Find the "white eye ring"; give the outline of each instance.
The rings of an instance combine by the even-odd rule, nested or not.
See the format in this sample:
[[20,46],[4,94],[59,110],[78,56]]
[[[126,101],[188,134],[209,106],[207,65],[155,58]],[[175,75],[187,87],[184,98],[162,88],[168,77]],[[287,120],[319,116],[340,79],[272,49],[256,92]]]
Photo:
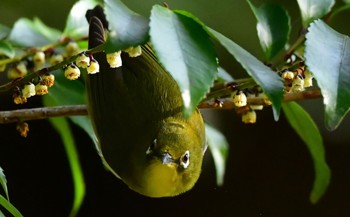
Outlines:
[[157,139],[154,139],[151,145],[150,145],[146,151],[146,155],[148,155],[152,153],[155,148],[157,141]]
[[188,150],[181,156],[180,161],[180,165],[184,168],[186,169],[189,165],[190,163],[190,153]]

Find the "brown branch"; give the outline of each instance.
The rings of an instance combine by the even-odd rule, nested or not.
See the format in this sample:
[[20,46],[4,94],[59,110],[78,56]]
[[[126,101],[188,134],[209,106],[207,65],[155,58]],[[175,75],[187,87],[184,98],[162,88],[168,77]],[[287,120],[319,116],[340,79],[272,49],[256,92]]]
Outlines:
[[[24,109],[8,111],[0,111],[0,124],[5,124],[33,120],[45,119],[53,117],[73,116],[82,115],[88,115],[86,105],[72,105],[70,106],[44,107],[40,108]],[[286,102],[303,100],[320,98],[321,94],[320,90],[308,90],[303,92],[295,93],[290,93],[285,95],[284,100]],[[232,100],[228,99],[222,99],[220,106],[214,102],[208,102],[208,101],[201,103],[198,107],[201,109],[232,109],[236,108]],[[248,105],[263,105],[267,106],[270,105],[268,100],[263,97],[248,98]]]
[[69,106],[46,107],[27,109],[23,109],[8,111],[1,111],[0,114],[0,124],[5,124],[25,121],[34,120],[45,119],[53,117],[71,116],[82,115],[87,115],[87,110],[85,105],[73,105]]

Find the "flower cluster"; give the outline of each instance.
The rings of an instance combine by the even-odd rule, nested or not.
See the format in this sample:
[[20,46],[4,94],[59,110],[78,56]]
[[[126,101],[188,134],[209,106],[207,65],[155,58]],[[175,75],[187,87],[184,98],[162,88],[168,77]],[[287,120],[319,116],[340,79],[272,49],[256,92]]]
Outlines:
[[289,93],[293,93],[300,92],[305,90],[305,88],[312,87],[313,85],[313,76],[309,70],[308,71],[302,63],[301,66],[295,69],[286,69],[281,72],[281,77],[283,78],[285,86],[285,92]]

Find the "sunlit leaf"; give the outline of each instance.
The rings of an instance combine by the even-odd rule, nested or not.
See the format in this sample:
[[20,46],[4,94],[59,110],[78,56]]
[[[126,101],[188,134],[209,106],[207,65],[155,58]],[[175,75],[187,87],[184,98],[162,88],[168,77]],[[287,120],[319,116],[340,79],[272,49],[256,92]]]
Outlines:
[[4,191],[7,198],[8,200],[9,198],[7,184],[6,176],[5,175],[2,168],[0,166],[0,184],[2,187]]
[[260,85],[264,92],[269,98],[271,100],[274,112],[274,116],[275,120],[278,120],[282,101],[283,99],[283,90],[284,86],[281,78],[277,74],[248,52],[242,48],[237,44],[220,33],[212,29],[208,28],[208,31],[227,49],[229,53],[233,55],[238,62],[245,68],[248,74]]
[[52,43],[56,41],[61,37],[61,33],[57,30],[47,26],[38,18],[34,18],[33,21],[26,18],[20,18],[15,24],[9,36],[10,42],[16,45],[27,47],[38,47],[46,45]]
[[12,46],[9,42],[5,41],[0,41],[0,55],[4,55],[10,58],[13,58],[15,56],[15,52]]
[[325,152],[321,135],[316,125],[308,113],[300,106],[296,102],[291,102],[287,104],[283,104],[283,110],[290,124],[304,142],[309,150],[313,160],[315,171],[315,178],[312,191],[310,195],[310,201],[315,204],[322,196],[325,193],[330,182],[331,174],[330,170],[326,162],[325,156]]
[[0,205],[3,207],[10,213],[15,217],[23,217],[23,215],[17,210],[15,206],[14,206],[7,200],[6,199],[6,198],[1,195],[0,196]]
[[157,5],[152,8],[150,26],[150,32],[151,42],[155,52],[160,62],[178,83],[184,104],[184,111],[185,115],[191,114],[195,109],[197,105],[204,97],[209,90],[216,77],[218,67],[215,52],[211,44],[209,36],[201,24],[197,22],[193,16],[187,13],[180,11],[174,12],[162,6]]
[[331,9],[333,6],[335,2],[335,0],[297,0],[301,13],[303,21],[304,26],[306,26],[314,20],[322,17],[331,11]]
[[248,2],[257,19],[257,31],[261,46],[267,59],[270,60],[280,52],[285,46],[288,41],[290,30],[290,18],[287,12],[281,5],[277,4],[266,3],[259,7],[255,7],[249,0]]
[[86,36],[88,36],[88,23],[85,17],[85,14],[88,9],[92,9],[98,2],[95,0],[81,0],[77,2],[76,2],[69,13],[64,31],[64,35],[76,39]]
[[207,142],[210,150],[213,157],[216,170],[216,175],[217,183],[220,187],[223,184],[226,167],[226,165],[228,154],[229,145],[224,135],[219,131],[208,124],[205,125]]
[[349,111],[350,107],[350,41],[348,36],[338,33],[322,21],[318,20],[311,24],[311,25],[306,36],[305,52],[306,64],[308,68],[314,75],[321,90],[325,107],[325,119],[327,128],[331,130],[336,129],[342,120]]
[[145,43],[148,39],[148,32],[149,28],[148,19],[132,11],[128,8],[119,0],[105,0],[105,11],[106,15],[109,25],[110,33],[106,43],[106,52],[113,52],[125,49],[135,45],[139,45]]

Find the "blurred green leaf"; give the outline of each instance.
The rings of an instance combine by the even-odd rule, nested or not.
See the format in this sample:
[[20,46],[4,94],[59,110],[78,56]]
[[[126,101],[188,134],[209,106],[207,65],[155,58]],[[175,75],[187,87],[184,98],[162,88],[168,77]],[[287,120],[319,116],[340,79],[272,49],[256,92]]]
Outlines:
[[318,20],[311,24],[306,36],[305,53],[306,65],[315,77],[321,90],[325,107],[326,118],[326,127],[331,130],[336,129],[350,109],[350,41],[348,36],[338,33],[322,21]]
[[88,9],[91,9],[99,3],[95,0],[78,0],[73,6],[69,13],[66,23],[64,31],[64,35],[65,35],[74,39],[78,39],[85,36],[88,36],[88,23],[85,17],[85,14]]
[[256,26],[261,46],[264,52],[267,59],[270,60],[278,54],[285,46],[288,41],[289,37],[290,29],[290,18],[287,12],[281,5],[268,3],[264,4],[260,7],[255,7],[249,0],[248,2],[251,8],[254,13],[257,20],[257,26]]
[[5,175],[2,168],[0,166],[0,184],[2,187],[5,193],[7,199],[9,199],[7,184],[6,176]]
[[283,104],[283,110],[290,124],[304,142],[309,150],[313,160],[315,171],[315,178],[312,191],[310,195],[310,201],[315,204],[322,196],[325,193],[330,182],[331,174],[330,170],[326,162],[325,157],[325,152],[321,135],[316,125],[313,121],[309,114],[300,106],[296,102],[291,102],[287,104]]
[[1,210],[0,211],[0,217],[5,217],[5,216]]
[[208,31],[227,49],[229,53],[233,55],[238,62],[245,68],[247,72],[261,87],[266,95],[268,96],[272,103],[274,114],[275,120],[278,120],[282,101],[283,99],[283,91],[284,85],[281,78],[277,74],[251,54],[242,48],[237,44],[226,37],[220,33],[208,27]]
[[151,12],[150,32],[151,42],[155,52],[160,62],[176,81],[180,88],[184,105],[184,110],[185,116],[190,115],[195,109],[198,103],[205,97],[217,75],[217,70],[218,66],[215,53],[208,34],[200,23],[191,15],[182,11],[178,11],[174,12],[162,6],[154,5]]
[[119,0],[105,0],[105,9],[106,17],[109,23],[110,33],[106,43],[106,52],[113,52],[118,51],[137,45],[143,44],[148,41],[149,22],[146,18],[132,11],[128,8]]
[[[54,118],[49,120],[60,135],[65,146],[66,151],[67,155],[70,165],[74,183],[74,187],[75,195],[71,216],[74,216],[78,211],[83,201],[85,194],[85,186],[84,179],[81,167],[79,162],[78,155],[73,138],[73,136],[69,125],[67,119],[61,118]],[[49,89],[49,93],[43,97],[43,102],[45,106],[71,105],[80,104],[84,104],[85,100],[84,95],[84,86],[80,80],[72,81],[65,78],[62,71],[55,72],[55,85]],[[83,116],[78,116],[74,117],[69,117],[73,122],[88,132],[90,136],[94,135],[92,129],[91,124],[87,117]]]
[[79,210],[82,204],[85,194],[85,184],[83,175],[81,167],[79,160],[78,153],[76,149],[75,144],[71,130],[71,129],[66,118],[51,118],[49,120],[56,130],[60,135],[66,151],[69,162],[74,183],[74,196],[73,207],[70,216],[75,216]]
[[6,199],[6,198],[1,195],[0,196],[0,205],[2,206],[15,217],[23,217],[23,215],[7,200]]
[[21,18],[15,23],[13,28],[9,36],[10,42],[16,45],[26,47],[38,47],[46,45],[57,41],[61,36],[61,32],[57,30],[47,26],[38,18],[34,18],[33,21],[26,18]]
[[0,40],[2,40],[8,36],[11,30],[11,29],[6,26],[5,26],[1,24],[0,25]]
[[217,80],[225,82],[229,82],[234,81],[234,79],[231,74],[228,73],[224,68],[220,67],[218,67],[218,73]]
[[0,55],[4,55],[10,58],[13,58],[15,55],[15,51],[10,43],[6,41],[0,41]]
[[217,183],[219,186],[223,185],[227,159],[229,150],[229,145],[224,135],[219,131],[208,124],[205,125],[206,132],[206,136],[208,145],[213,157],[216,170],[216,175]]
[[335,2],[335,0],[297,0],[301,13],[303,21],[303,25],[306,27],[307,26],[314,20],[322,17],[331,11],[332,8]]

